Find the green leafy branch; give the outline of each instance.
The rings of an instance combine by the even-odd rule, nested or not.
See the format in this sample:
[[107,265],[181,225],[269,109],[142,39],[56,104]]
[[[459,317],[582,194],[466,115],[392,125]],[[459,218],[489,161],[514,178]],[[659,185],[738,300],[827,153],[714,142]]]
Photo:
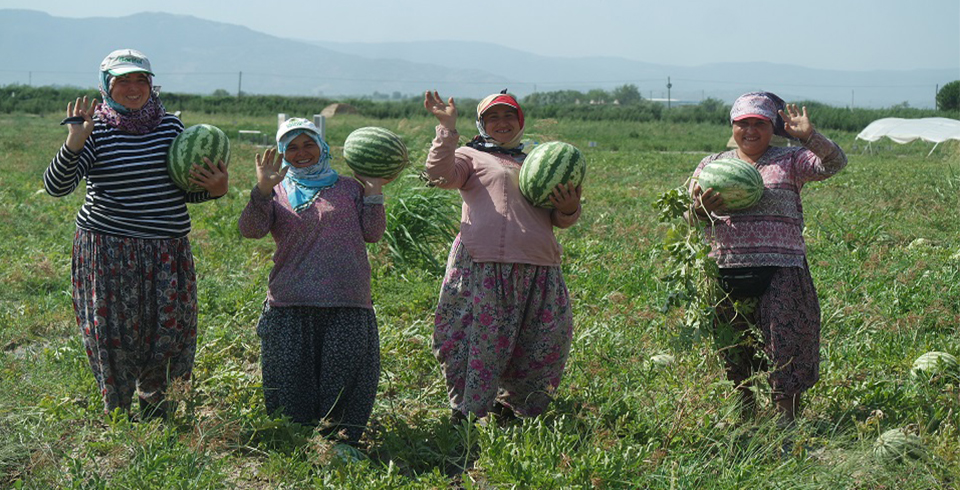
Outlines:
[[685,186],[669,190],[660,195],[654,205],[658,212],[658,221],[667,227],[662,247],[666,255],[666,273],[660,280],[666,285],[667,297],[660,310],[664,314],[675,308],[683,310],[682,322],[676,339],[680,347],[689,347],[711,334],[715,314],[715,307],[721,293],[717,284],[718,268],[715,260],[709,257],[710,247],[704,238],[701,224],[687,220],[686,212],[691,209],[692,199]]

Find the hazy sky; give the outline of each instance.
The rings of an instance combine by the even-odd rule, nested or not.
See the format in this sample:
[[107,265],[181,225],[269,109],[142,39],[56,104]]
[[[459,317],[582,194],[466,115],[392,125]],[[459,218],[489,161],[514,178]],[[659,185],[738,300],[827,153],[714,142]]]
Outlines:
[[718,62],[779,62],[814,68],[854,70],[933,68],[957,68],[960,77],[960,0],[802,0],[793,2],[744,0],[736,3],[716,0],[513,0],[509,1],[341,0],[285,3],[189,0],[162,0],[155,2],[87,2],[72,0],[0,0],[0,8],[38,9],[58,17],[118,17],[146,11],[189,15],[209,20],[246,26],[256,31],[289,38],[347,42],[377,42],[447,40],[486,41],[541,55],[569,57],[584,56],[614,56],[654,63],[689,66]]

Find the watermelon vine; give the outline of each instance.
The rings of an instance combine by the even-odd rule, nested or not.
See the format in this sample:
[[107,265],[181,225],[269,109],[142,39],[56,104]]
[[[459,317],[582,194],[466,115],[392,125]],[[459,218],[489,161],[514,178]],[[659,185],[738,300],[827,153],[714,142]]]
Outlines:
[[665,302],[661,307],[661,312],[666,313],[675,308],[683,309],[683,321],[675,340],[680,344],[676,347],[688,348],[705,338],[712,337],[715,308],[721,293],[717,284],[718,270],[716,262],[708,256],[711,248],[704,238],[701,224],[689,222],[685,215],[692,205],[692,199],[684,185],[661,194],[654,205],[658,212],[658,221],[667,226],[662,248],[666,253],[667,274],[661,277],[668,291]]
[[[662,193],[654,205],[658,212],[658,221],[667,226],[662,248],[666,253],[666,273],[660,280],[666,285],[668,293],[660,312],[665,314],[676,308],[683,311],[682,322],[674,338],[674,347],[680,349],[688,348],[705,339],[712,340],[714,347],[719,351],[727,350],[736,345],[755,343],[762,339],[762,334],[756,326],[751,324],[747,333],[737,331],[729,322],[715,322],[717,315],[716,307],[725,296],[718,283],[719,269],[715,260],[709,257],[710,246],[704,238],[703,227],[710,224],[688,220],[686,214],[694,203],[685,185]],[[732,301],[734,312],[746,315],[752,313],[759,303],[756,297]],[[756,349],[755,355],[766,358],[764,349]]]

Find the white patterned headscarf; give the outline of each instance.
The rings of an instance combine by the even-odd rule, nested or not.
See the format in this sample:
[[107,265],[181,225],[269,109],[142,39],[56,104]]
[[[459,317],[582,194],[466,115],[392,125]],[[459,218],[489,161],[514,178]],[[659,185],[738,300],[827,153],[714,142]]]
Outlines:
[[330,150],[328,145],[321,137],[319,131],[313,123],[303,118],[291,118],[284,122],[279,129],[277,135],[277,141],[278,151],[284,154],[290,142],[301,134],[306,134],[320,146],[321,154],[318,162],[310,166],[299,168],[291,165],[284,155],[283,167],[290,167],[281,183],[286,191],[289,203],[294,210],[299,213],[308,208],[316,199],[320,190],[333,186],[339,178],[338,173],[330,166]]

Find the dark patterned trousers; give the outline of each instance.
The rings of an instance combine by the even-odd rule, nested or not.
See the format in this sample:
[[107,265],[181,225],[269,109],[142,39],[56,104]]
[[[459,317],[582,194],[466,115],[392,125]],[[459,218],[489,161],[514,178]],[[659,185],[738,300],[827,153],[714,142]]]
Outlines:
[[264,395],[267,412],[280,412],[300,424],[311,425],[326,421],[325,434],[342,433],[349,442],[356,443],[362,435],[371,414],[376,395],[380,369],[379,338],[374,310],[363,308],[335,308],[302,306],[274,307],[266,305],[257,326],[257,332],[261,340],[261,359]]

